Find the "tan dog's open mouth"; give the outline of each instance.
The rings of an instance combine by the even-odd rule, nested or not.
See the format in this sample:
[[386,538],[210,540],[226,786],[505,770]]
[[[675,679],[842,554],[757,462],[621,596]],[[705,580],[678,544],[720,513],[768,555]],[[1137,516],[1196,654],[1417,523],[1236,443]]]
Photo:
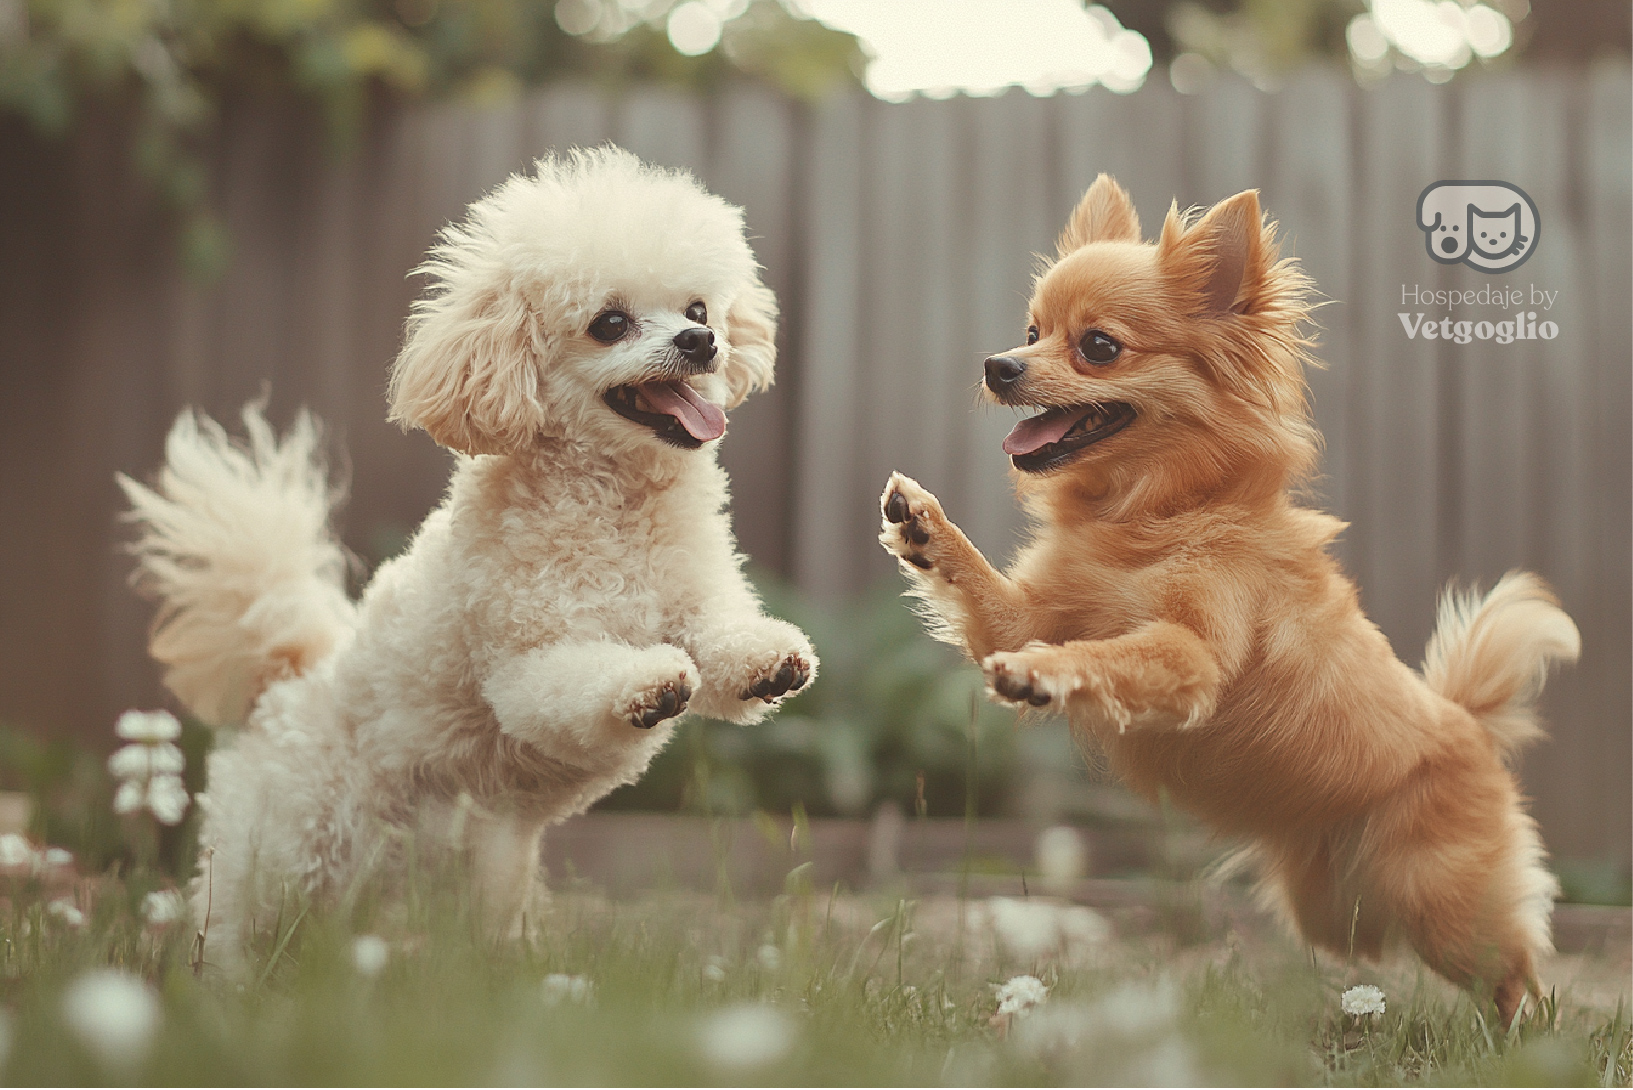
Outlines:
[[1084,449],[1117,433],[1135,420],[1137,414],[1133,406],[1122,402],[1049,408],[1040,414],[1020,421],[1004,440],[1003,448],[1016,468],[1025,472],[1044,472],[1064,465]]
[[603,395],[604,402],[621,416],[649,428],[660,440],[685,449],[696,449],[706,442],[718,439],[724,434],[727,422],[723,409],[704,398],[683,379],[614,386]]

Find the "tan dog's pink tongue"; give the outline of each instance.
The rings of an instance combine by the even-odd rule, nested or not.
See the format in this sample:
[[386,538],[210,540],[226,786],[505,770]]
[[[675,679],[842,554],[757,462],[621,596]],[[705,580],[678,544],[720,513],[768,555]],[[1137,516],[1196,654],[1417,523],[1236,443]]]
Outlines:
[[721,408],[703,398],[686,382],[677,380],[672,382],[650,382],[639,385],[641,392],[656,411],[669,415],[678,420],[693,438],[705,442],[720,438],[726,429],[726,416]]
[[1018,422],[1002,443],[1004,452],[1011,455],[1024,455],[1032,453],[1042,447],[1059,441],[1074,424],[1083,411],[1066,408],[1049,410],[1037,416],[1024,419]]

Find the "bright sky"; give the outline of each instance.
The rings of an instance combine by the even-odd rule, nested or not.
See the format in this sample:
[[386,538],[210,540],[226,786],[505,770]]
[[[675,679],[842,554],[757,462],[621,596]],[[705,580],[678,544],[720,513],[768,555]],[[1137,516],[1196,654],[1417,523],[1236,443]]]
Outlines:
[[857,35],[873,58],[865,77],[870,91],[885,99],[903,99],[919,93],[937,97],[958,93],[995,94],[1017,84],[1036,94],[1083,89],[1098,83],[1119,91],[1130,91],[1142,84],[1151,65],[1151,52],[1144,36],[1122,27],[1112,13],[1098,4],[1086,8],[1080,0],[793,0],[789,5],[831,26]]

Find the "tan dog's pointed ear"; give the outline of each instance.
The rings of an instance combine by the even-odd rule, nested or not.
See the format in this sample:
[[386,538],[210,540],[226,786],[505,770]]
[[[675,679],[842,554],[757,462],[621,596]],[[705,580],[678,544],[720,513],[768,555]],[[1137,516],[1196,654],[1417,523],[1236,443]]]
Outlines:
[[538,391],[539,363],[548,354],[535,318],[525,301],[510,291],[490,291],[472,298],[464,291],[452,290],[416,305],[406,343],[394,363],[389,385],[390,419],[404,427],[421,427],[440,445],[469,454],[510,453],[532,444],[544,419]]
[[1108,241],[1140,242],[1140,227],[1137,213],[1126,191],[1109,175],[1101,172],[1090,186],[1071,215],[1057,243],[1057,255],[1062,257],[1091,242]]
[[757,280],[740,292],[729,307],[723,330],[729,349],[721,372],[730,392],[726,408],[735,408],[752,392],[769,387],[773,383],[776,353],[775,340],[778,306],[774,293]]
[[1177,206],[1171,207],[1158,246],[1158,261],[1162,268],[1195,298],[1194,315],[1215,316],[1231,312],[1244,313],[1254,309],[1252,295],[1263,283],[1269,258],[1263,238],[1264,229],[1257,191],[1248,190],[1218,203],[1188,228]]

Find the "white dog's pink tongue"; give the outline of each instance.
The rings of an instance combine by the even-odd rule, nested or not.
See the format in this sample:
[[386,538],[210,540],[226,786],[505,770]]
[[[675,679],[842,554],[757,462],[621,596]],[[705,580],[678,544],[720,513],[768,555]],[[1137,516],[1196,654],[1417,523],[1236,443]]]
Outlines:
[[1027,455],[1051,443],[1058,442],[1085,412],[1081,409],[1056,408],[1018,422],[1002,443],[1004,452],[1011,455]]
[[720,407],[704,399],[686,382],[678,380],[671,382],[652,382],[640,384],[639,389],[654,410],[671,416],[678,420],[691,436],[703,443],[720,438],[726,429],[726,415]]

